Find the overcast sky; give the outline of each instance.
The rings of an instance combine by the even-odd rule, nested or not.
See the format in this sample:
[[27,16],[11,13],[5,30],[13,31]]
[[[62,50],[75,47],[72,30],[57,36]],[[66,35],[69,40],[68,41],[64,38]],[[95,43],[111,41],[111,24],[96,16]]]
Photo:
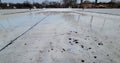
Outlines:
[[[27,0],[2,0],[2,2],[10,2],[17,3],[21,3]],[[34,2],[32,1],[36,2],[40,2],[41,4],[42,1],[46,1],[44,0],[29,0],[27,1]],[[97,1],[105,2],[109,2],[111,0],[99,0]],[[62,1],[60,0],[47,0],[50,1]],[[93,0],[88,0],[91,1],[95,1]]]

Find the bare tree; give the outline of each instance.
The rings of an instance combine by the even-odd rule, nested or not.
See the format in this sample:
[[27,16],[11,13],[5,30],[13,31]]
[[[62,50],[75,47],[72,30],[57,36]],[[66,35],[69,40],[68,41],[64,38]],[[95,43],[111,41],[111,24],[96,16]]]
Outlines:
[[3,2],[0,0],[0,4],[1,3]]
[[83,2],[83,0],[81,0],[81,5]]
[[95,0],[95,4],[99,3],[98,2],[98,0]]
[[63,0],[63,2],[68,8],[68,6],[72,6],[76,4],[77,2],[77,0]]

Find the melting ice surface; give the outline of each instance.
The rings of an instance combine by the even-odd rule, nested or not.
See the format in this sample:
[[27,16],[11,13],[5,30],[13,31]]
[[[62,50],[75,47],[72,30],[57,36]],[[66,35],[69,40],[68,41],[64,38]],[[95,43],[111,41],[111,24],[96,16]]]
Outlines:
[[[110,14],[104,14],[107,11],[97,9],[97,11],[91,9],[92,12],[82,11],[78,9],[46,9],[35,11],[29,12],[12,14],[8,13],[10,15],[2,15],[2,13],[0,13],[0,49],[2,48],[12,40],[19,36],[19,38],[6,48],[0,52],[0,63],[120,63],[120,46],[120,42],[119,44],[120,38],[120,17],[119,15],[111,14],[112,9],[107,9],[111,11],[107,12]],[[21,36],[20,36],[23,33],[31,27],[33,28],[29,30],[29,31]],[[103,14],[98,13],[95,13],[99,11],[100,12],[104,12]],[[19,10],[19,12],[22,12],[27,10]],[[117,13],[119,9],[116,9]],[[34,24],[39,23],[36,25]],[[2,11],[0,11],[0,12],[4,12]],[[13,11],[10,12],[13,13]]]

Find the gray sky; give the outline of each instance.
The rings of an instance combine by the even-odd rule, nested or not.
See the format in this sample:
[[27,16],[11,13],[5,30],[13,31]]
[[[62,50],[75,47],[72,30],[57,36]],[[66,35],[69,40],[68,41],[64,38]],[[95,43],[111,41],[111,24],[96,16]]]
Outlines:
[[[21,3],[27,0],[2,0],[2,2],[10,2],[17,3]],[[46,0],[29,0],[27,1],[34,2],[32,1],[37,2],[41,2]],[[97,1],[105,2],[109,2],[111,0],[99,0]],[[50,1],[61,1],[59,0],[47,0]],[[95,1],[93,0],[88,0],[91,1]]]

